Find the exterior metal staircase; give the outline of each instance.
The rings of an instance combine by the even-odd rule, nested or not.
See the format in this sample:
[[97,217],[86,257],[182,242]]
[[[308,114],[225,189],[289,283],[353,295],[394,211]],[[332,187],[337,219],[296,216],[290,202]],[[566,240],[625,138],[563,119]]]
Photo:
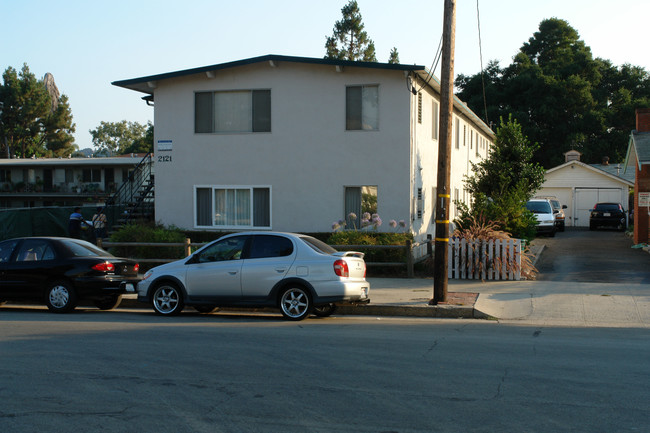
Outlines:
[[154,204],[154,188],[153,155],[149,152],[129,175],[128,180],[122,184],[112,197],[106,201],[105,212],[109,218],[113,223],[108,231],[114,231],[117,227],[136,222],[148,222],[155,221]]

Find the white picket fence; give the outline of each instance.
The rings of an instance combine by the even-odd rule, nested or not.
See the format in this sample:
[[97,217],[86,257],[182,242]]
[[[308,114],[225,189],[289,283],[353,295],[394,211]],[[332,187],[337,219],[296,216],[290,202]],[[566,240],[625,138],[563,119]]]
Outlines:
[[521,280],[521,259],[522,241],[518,239],[482,241],[468,241],[464,239],[450,239],[449,243],[448,266],[448,278],[453,279],[512,280]]

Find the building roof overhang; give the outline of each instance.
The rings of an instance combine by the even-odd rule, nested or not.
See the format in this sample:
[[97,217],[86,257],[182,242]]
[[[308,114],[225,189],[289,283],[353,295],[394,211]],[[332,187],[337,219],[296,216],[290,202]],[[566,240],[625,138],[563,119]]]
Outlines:
[[624,169],[627,170],[628,166],[634,163],[640,171],[643,165],[650,165],[650,132],[644,132],[632,131],[629,142],[625,160]]
[[[279,63],[284,62],[331,66],[337,71],[342,71],[347,67],[401,71],[407,75],[412,74],[421,80],[427,86],[432,88],[436,93],[440,94],[440,82],[437,77],[424,66],[420,65],[412,65],[354,61],[333,59],[288,56],[270,54],[241,60],[206,66],[159,74],[130,79],[115,81],[110,84],[147,94],[142,98],[149,103],[154,102],[154,92],[160,81],[195,75],[203,75],[209,78],[214,78],[219,71],[244,66],[267,62],[271,67],[276,67]],[[454,108],[478,125],[485,134],[494,140],[494,131],[471,111],[467,105],[454,95]]]
[[581,167],[603,176],[604,176],[622,183],[630,187],[634,187],[634,182],[601,169],[592,165],[581,162],[582,161],[573,160],[547,170],[546,173],[547,174],[562,170],[568,167],[575,166]]

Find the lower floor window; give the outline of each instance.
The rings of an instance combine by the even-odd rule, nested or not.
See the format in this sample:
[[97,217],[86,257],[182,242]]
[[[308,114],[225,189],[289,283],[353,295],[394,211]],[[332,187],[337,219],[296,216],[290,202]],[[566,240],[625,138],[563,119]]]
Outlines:
[[364,215],[369,214],[371,219],[373,214],[377,214],[377,186],[349,186],[345,188],[344,206],[345,206],[346,225],[348,229],[361,228],[362,220],[364,219]]
[[203,227],[236,228],[271,228],[270,207],[270,187],[244,187],[238,186],[236,187],[195,187],[196,226]]

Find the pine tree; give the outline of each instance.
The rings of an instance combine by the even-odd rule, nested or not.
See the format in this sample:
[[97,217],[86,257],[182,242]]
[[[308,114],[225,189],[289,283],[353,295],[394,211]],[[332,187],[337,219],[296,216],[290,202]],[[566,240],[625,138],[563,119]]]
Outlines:
[[341,10],[343,18],[335,23],[332,37],[326,37],[326,52],[325,59],[333,59],[357,61],[377,62],[376,58],[374,42],[370,39],[365,31],[358,5],[356,0],[350,0]]
[[389,57],[388,63],[391,64],[400,64],[399,55],[396,47],[393,47],[391,50]]

